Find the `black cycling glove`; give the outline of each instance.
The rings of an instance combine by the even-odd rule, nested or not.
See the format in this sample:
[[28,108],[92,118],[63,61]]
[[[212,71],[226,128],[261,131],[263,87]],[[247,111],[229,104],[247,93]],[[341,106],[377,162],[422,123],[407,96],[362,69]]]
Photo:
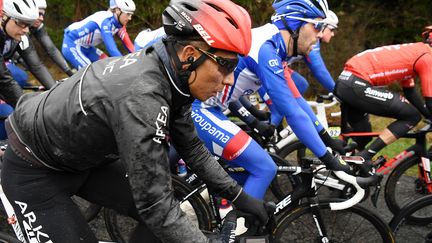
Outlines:
[[335,171],[343,171],[349,174],[353,174],[353,171],[351,167],[341,158],[337,154],[337,156],[332,155],[331,153],[327,151],[323,156],[319,158],[322,162],[326,165],[327,169]]
[[345,154],[346,152],[344,148],[343,141],[339,139],[334,139],[327,133],[326,129],[322,129],[319,133],[320,138],[321,138],[325,145],[331,148],[340,154]]
[[269,216],[266,209],[264,205],[264,201],[256,199],[249,195],[245,192],[241,190],[235,199],[232,201],[235,207],[239,210],[246,213],[249,213],[256,216],[264,226],[268,221],[269,220]]
[[275,133],[275,126],[266,122],[259,121],[255,119],[249,126],[258,134],[264,139],[266,140],[272,137]]

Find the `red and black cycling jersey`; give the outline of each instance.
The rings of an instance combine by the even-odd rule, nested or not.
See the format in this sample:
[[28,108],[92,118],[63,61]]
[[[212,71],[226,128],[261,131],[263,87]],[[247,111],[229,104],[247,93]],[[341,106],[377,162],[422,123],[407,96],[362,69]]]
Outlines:
[[423,96],[428,97],[432,97],[432,52],[429,46],[420,42],[418,43],[411,43],[405,44],[384,46],[362,52],[349,59],[345,65],[344,70],[352,72],[355,75],[369,82],[374,86],[383,86],[395,82],[399,82],[404,87],[411,87],[415,86],[414,77],[418,76],[421,81],[421,85]]

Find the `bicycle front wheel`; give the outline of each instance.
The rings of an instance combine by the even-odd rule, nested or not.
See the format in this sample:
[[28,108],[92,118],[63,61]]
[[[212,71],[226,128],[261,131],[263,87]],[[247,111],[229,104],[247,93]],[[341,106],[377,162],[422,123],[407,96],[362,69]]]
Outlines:
[[409,223],[408,219],[412,217],[412,215],[420,215],[426,212],[432,212],[432,195],[428,195],[417,199],[411,202],[405,206],[401,209],[399,214],[392,219],[389,224],[391,228],[395,233],[395,235],[397,242],[432,242],[432,224],[431,222],[418,225],[414,225]]
[[[128,243],[132,233],[138,224],[138,222],[130,217],[119,214],[115,210],[104,208],[104,218],[107,230],[112,240],[119,243]],[[208,205],[205,200],[201,197],[200,193],[197,192],[193,194],[186,200],[180,204],[181,209],[186,213],[192,223],[196,224],[203,231],[212,231],[212,220],[213,218]],[[177,176],[172,175],[172,182],[175,197],[180,201],[192,192],[192,190],[187,183]]]
[[363,207],[356,205],[348,209],[337,211],[330,211],[329,202],[320,202],[319,206],[323,221],[323,226],[327,233],[327,241],[320,239],[320,232],[317,227],[316,219],[313,217],[312,210],[309,204],[303,204],[291,210],[286,212],[281,216],[278,224],[274,232],[274,241],[279,243],[288,242],[351,242],[355,243],[362,242],[395,242],[394,237],[391,230],[386,223],[382,221],[380,217]]
[[[385,186],[385,201],[388,207],[393,214],[396,215],[400,212],[401,208],[406,204],[411,201],[429,194],[423,179],[419,175],[419,163],[421,163],[419,156],[414,156],[400,163],[390,174]],[[429,213],[425,212],[422,214],[412,214],[408,219],[411,223],[420,224],[432,222],[432,210]]]

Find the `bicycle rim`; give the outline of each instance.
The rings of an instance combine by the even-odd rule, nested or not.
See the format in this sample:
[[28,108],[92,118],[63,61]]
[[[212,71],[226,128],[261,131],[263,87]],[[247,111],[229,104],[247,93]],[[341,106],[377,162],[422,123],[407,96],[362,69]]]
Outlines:
[[[385,186],[385,200],[388,207],[393,214],[396,215],[400,212],[401,208],[408,203],[418,198],[420,198],[428,194],[422,179],[420,179],[418,169],[419,157],[415,156],[406,160],[401,163],[393,170],[388,179]],[[408,219],[408,221],[414,224],[422,224],[432,222],[432,211],[419,211],[411,215]]]
[[426,211],[432,211],[432,195],[428,195],[413,201],[401,209],[399,214],[394,217],[389,224],[392,229],[395,233],[395,237],[397,242],[431,242],[432,236],[431,234],[432,230],[432,222],[424,223],[420,225],[415,225],[411,224],[408,220],[412,215],[417,215],[422,213]]
[[[394,238],[391,229],[376,215],[364,208],[357,205],[345,210],[335,211],[330,210],[328,202],[320,202],[319,206],[327,233],[329,242],[351,242],[355,243],[362,242],[394,242]],[[325,242],[320,239],[319,232],[312,214],[312,210],[308,204],[304,204],[292,210],[283,214],[274,232],[274,242]]]
[[[132,218],[118,213],[114,210],[110,209],[104,209],[104,219],[108,233],[113,241],[120,243],[124,243],[128,242],[134,229],[138,226],[138,222]],[[181,209],[186,213],[192,223],[196,224],[201,230],[207,231],[211,231],[212,227],[212,217],[208,205],[198,192],[189,197],[189,199],[180,205]],[[175,197],[180,200],[191,192],[193,190],[181,179],[176,176],[172,176],[172,181]]]

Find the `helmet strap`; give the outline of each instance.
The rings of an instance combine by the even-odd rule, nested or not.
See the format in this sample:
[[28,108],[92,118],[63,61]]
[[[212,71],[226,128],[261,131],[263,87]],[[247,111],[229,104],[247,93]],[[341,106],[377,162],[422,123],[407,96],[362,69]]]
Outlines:
[[6,27],[7,23],[12,19],[8,16],[7,16],[6,20],[2,21],[2,26],[4,33],[8,36],[9,36],[7,32]]
[[[282,17],[281,19],[286,29],[290,34],[292,39],[293,39],[293,52],[292,56],[295,57],[298,55],[298,47],[297,49],[298,43],[299,33],[299,29],[298,29],[294,31],[290,28],[287,22],[285,17]],[[288,47],[289,49],[289,46]]]
[[[163,41],[166,43],[167,50],[169,54],[172,58],[179,78],[183,83],[188,83],[188,80],[192,72],[193,71],[207,59],[207,55],[202,55],[195,61],[192,59],[187,60],[183,62],[180,60],[175,50],[174,46],[177,42],[176,40],[169,38],[168,38]],[[186,64],[190,64],[190,66],[185,70],[182,66]]]

